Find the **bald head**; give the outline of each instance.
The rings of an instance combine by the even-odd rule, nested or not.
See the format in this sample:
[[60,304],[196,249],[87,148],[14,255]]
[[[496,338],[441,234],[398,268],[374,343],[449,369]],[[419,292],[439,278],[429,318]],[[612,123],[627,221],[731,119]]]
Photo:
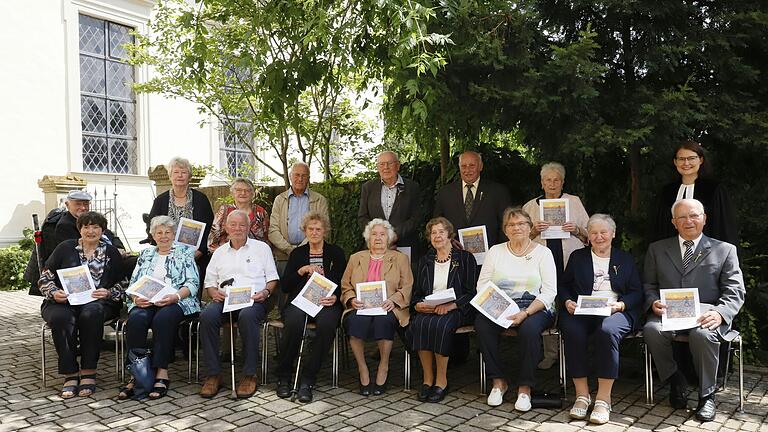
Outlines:
[[462,180],[466,183],[474,183],[479,177],[483,169],[483,165],[481,155],[474,151],[464,151],[459,157],[459,167]]

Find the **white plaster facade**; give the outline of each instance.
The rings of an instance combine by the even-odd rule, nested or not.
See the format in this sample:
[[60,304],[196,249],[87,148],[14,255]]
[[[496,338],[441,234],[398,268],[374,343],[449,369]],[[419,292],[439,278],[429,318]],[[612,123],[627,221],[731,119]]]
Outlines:
[[[5,101],[0,106],[0,182],[3,186],[3,199],[0,204],[0,246],[12,245],[21,238],[23,228],[32,226],[32,213],[38,213],[42,219],[46,213],[44,195],[37,183],[44,175],[74,175],[87,181],[89,191],[97,190],[100,199],[106,189],[107,198],[113,198],[115,174],[85,173],[82,159],[80,111],[79,13],[132,27],[140,32],[144,32],[155,2],[151,0],[35,0],[13,1],[0,1],[0,16],[5,17],[0,33],[0,93]],[[158,95],[137,94],[136,101],[138,167],[136,175],[117,174],[117,193],[118,213],[122,228],[116,233],[137,249],[139,240],[145,237],[141,214],[149,211],[155,194],[153,184],[147,177],[147,168],[166,163],[173,156],[182,155],[194,164],[220,166],[219,132],[208,123],[201,129],[199,122],[210,119],[201,117],[195,104],[181,99],[167,99]],[[144,81],[151,72],[147,67],[135,67],[135,81]]]

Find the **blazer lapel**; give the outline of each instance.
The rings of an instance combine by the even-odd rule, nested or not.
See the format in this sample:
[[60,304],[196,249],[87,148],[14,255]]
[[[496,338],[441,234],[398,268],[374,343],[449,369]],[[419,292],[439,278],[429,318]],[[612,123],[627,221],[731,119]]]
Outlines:
[[388,250],[385,255],[384,260],[382,264],[381,274],[383,279],[385,274],[389,274],[392,267],[393,267],[394,263],[395,255],[393,251],[389,250]]
[[[426,290],[428,295],[432,293],[434,288],[434,278],[435,264],[434,260],[429,260],[426,265],[426,269],[427,275],[426,273],[427,283]],[[450,281],[450,274],[449,279]]]
[[682,262],[682,258],[678,241],[677,240],[677,235],[673,238],[669,239],[668,244],[665,251],[670,259],[670,261],[675,267],[681,275],[684,274]]
[[374,208],[377,214],[373,217],[379,217],[383,219],[385,218],[383,208],[381,204],[381,191],[382,185],[381,180],[377,178],[372,185],[371,198],[373,201]]
[[470,220],[474,220],[476,215],[479,210],[480,205],[481,206],[484,195],[484,184],[481,178],[478,183],[478,186],[475,192],[474,200],[470,218]]
[[[463,183],[460,178],[455,184],[455,192],[458,197],[457,203],[460,203],[460,207],[459,209],[460,219],[464,222],[462,226],[466,226],[469,224],[469,220],[467,219],[466,214],[464,210],[464,202],[465,192],[463,187]],[[458,227],[455,228],[458,229]]]
[[702,262],[711,251],[711,244],[710,239],[706,236],[702,236],[702,237],[697,247],[694,251],[693,256],[691,262],[683,274],[688,274]]

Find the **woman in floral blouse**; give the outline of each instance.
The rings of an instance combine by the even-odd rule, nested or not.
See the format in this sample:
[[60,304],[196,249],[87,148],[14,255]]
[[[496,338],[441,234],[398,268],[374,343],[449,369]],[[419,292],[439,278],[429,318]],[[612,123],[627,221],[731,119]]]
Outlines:
[[[150,399],[158,399],[166,394],[170,383],[168,375],[168,366],[173,357],[174,343],[179,323],[187,316],[200,312],[200,305],[197,296],[199,281],[199,275],[194,260],[194,249],[173,243],[177,225],[170,216],[157,216],[150,221],[150,232],[157,246],[144,249],[139,257],[131,279],[131,286],[145,275],[164,282],[174,291],[155,301],[131,294],[128,299],[129,316],[126,325],[126,343],[129,353],[132,348],[146,348],[148,329],[151,328],[153,333],[152,356],[152,367],[156,369],[155,382],[152,392],[148,395]],[[119,393],[118,399],[127,399],[133,395],[133,383],[129,382]]]
[[253,203],[255,192],[255,188],[252,182],[245,178],[235,178],[230,189],[235,203],[223,205],[219,208],[215,215],[212,228],[208,238],[208,249],[212,252],[221,245],[228,241],[228,237],[223,227],[227,217],[233,210],[238,209],[242,210],[248,213],[251,222],[248,237],[269,243],[267,236],[269,227],[269,217],[265,209],[258,205]]

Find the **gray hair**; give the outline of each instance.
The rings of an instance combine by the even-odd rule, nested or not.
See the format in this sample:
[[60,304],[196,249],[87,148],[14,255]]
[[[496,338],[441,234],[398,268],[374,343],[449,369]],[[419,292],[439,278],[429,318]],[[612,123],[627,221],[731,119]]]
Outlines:
[[614,233],[616,232],[616,224],[614,220],[610,215],[606,214],[598,213],[594,213],[589,219],[587,225],[587,231],[589,231],[591,227],[595,224],[599,223],[603,223],[609,226],[610,230]]
[[394,229],[390,223],[386,220],[379,218],[373,218],[366,226],[363,232],[363,236],[366,242],[366,244],[370,249],[370,237],[372,229],[376,226],[383,226],[387,231],[387,239],[388,237],[387,245],[388,247],[395,243],[397,236]]
[[235,216],[242,216],[246,222],[246,223],[250,224],[250,217],[247,211],[236,209],[234,210],[228,214],[226,221],[228,222],[230,218],[234,215]]
[[674,202],[671,208],[671,214],[672,218],[675,218],[675,210],[677,206],[683,204],[687,204],[696,209],[700,211],[703,215],[705,212],[703,204],[699,200],[691,198],[687,198],[685,199],[681,199]]
[[153,236],[155,234],[155,230],[160,227],[167,227],[171,229],[175,233],[177,225],[174,219],[169,216],[164,215],[160,215],[152,218],[150,222],[150,232]]
[[230,188],[230,192],[234,194],[234,188],[237,183],[245,184],[246,185],[250,188],[252,192],[255,192],[255,187],[252,181],[246,178],[242,177],[238,177],[233,180],[231,185]]
[[306,168],[309,173],[310,168],[308,164],[302,161],[297,161],[292,164],[289,170],[289,175],[291,175],[297,167],[301,166]]
[[465,155],[469,155],[470,154],[476,156],[481,164],[482,164],[482,155],[478,152],[472,150],[469,150],[465,151],[459,155],[458,160],[459,164],[461,164],[462,157]]
[[172,158],[169,162],[166,167],[170,179],[170,177],[174,166],[178,166],[187,169],[191,178],[192,174],[192,167],[188,159],[177,156]]
[[376,159],[378,162],[378,159],[382,156],[386,154],[391,154],[394,158],[396,162],[400,162],[398,154],[393,151],[387,150],[385,151],[383,151],[377,154]]
[[553,171],[559,174],[562,180],[565,180],[566,171],[563,165],[557,162],[550,162],[543,165],[540,172],[540,176],[543,177],[546,171]]
[[305,231],[306,227],[310,222],[319,221],[323,227],[325,234],[326,238],[331,230],[330,223],[327,217],[319,212],[315,211],[308,211],[304,216],[301,221],[300,228],[302,232]]

